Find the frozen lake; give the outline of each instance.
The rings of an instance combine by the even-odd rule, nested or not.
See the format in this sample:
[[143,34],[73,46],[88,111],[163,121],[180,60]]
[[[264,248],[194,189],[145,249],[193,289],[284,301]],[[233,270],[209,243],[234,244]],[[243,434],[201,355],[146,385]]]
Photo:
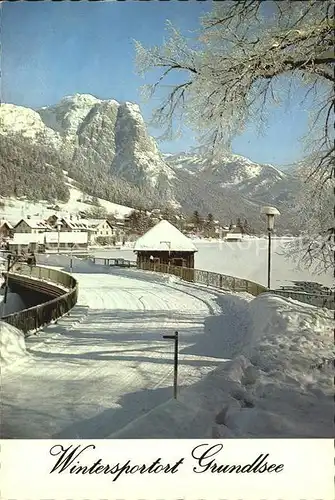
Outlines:
[[[235,243],[199,241],[195,241],[198,251],[195,257],[195,268],[230,275],[250,280],[265,285],[267,284],[267,240],[254,238]],[[271,284],[272,288],[277,288],[284,285],[288,285],[293,281],[311,281],[320,283],[327,286],[331,286],[333,282],[331,271],[327,274],[313,274],[310,270],[303,268],[299,268],[291,259],[287,259],[283,254],[285,245],[288,240],[283,238],[273,239]],[[131,260],[136,260],[136,255],[131,248],[125,248],[118,250],[104,250],[94,251],[94,255],[97,257],[123,258]]]

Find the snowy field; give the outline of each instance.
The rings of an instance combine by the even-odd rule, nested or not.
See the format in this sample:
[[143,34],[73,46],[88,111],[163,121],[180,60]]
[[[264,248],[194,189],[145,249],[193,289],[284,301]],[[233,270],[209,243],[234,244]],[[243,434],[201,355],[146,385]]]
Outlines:
[[[333,390],[329,360],[333,357],[331,312],[268,294],[255,298],[247,294],[222,293],[205,287],[182,283],[175,278],[137,270],[105,268],[75,259],[75,274],[80,284],[79,302],[70,315],[26,341],[27,351],[23,350],[21,333],[9,331],[7,325],[1,324],[1,353],[5,366],[2,371],[2,437],[7,438],[205,437],[330,437],[333,432]],[[177,329],[180,335],[179,402],[172,400],[173,342],[161,339],[163,334],[172,334]],[[45,263],[64,268],[66,257],[52,256]]]
[[[12,223],[17,223],[20,219],[29,216],[39,218],[47,218],[56,213],[62,217],[66,217],[75,214],[80,211],[89,211],[96,207],[91,204],[83,202],[85,198],[92,198],[84,193],[73,185],[74,181],[66,175],[66,183],[69,187],[70,195],[68,202],[64,203],[60,202],[57,203],[60,209],[58,212],[50,208],[53,204],[47,201],[33,202],[26,200],[20,200],[14,197],[3,198],[2,200],[5,204],[4,208],[0,208],[0,219],[5,219]],[[103,199],[98,198],[99,205],[105,209],[109,213],[122,217],[128,215],[133,209],[129,207],[113,203]]]
[[[267,286],[267,239],[253,238],[238,242],[210,242],[202,240],[193,241],[199,250],[195,255],[195,268],[229,275],[246,279],[257,282],[263,285]],[[298,268],[292,260],[288,260],[283,254],[284,248],[288,240],[283,238],[273,239],[273,244],[271,282],[272,288],[277,288],[281,286],[289,285],[294,281],[308,281],[317,282],[330,287],[334,283],[331,274],[313,274],[310,270]],[[94,251],[96,257],[108,257],[113,258],[119,257],[132,260],[136,260],[136,255],[131,248],[127,249]]]

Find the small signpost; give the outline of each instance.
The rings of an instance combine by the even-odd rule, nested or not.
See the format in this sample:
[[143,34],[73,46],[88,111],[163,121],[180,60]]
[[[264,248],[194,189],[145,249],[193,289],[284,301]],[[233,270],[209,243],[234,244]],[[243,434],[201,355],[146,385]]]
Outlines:
[[177,399],[177,392],[178,372],[178,332],[176,331],[174,335],[163,335],[163,339],[170,339],[175,341],[174,350],[174,399]]

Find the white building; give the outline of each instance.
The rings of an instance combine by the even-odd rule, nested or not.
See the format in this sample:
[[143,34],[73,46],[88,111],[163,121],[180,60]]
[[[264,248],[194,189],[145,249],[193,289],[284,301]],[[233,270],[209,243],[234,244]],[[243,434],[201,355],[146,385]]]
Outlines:
[[9,249],[12,251],[18,251],[30,249],[36,251],[44,249],[48,250],[55,249],[74,249],[72,248],[80,249],[87,249],[88,245],[88,232],[61,232],[49,231],[51,232],[37,233],[14,233],[13,239],[9,241]]

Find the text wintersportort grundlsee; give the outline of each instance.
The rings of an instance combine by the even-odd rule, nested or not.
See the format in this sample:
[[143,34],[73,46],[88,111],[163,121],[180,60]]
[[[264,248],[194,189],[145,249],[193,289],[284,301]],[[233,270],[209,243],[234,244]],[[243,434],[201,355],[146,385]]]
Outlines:
[[[81,445],[64,447],[63,445],[58,444],[51,447],[50,452],[51,455],[59,458],[49,473],[89,474],[111,474],[114,482],[124,474],[175,474],[179,472],[181,467],[185,466],[187,459],[184,457],[171,463],[165,462],[161,456],[150,463],[135,464],[130,458],[123,463],[105,464],[102,459],[96,457],[90,460],[88,456],[89,452],[96,449],[96,446],[92,444],[84,446]],[[232,464],[223,464],[219,462],[219,455],[223,448],[222,444],[211,445],[206,443],[197,446],[191,451],[192,467],[193,472],[197,474],[212,473],[234,473],[238,474],[242,473],[264,474],[273,473],[277,474],[284,470],[284,465],[274,463],[269,457],[269,453],[261,453],[252,461],[248,463]]]

